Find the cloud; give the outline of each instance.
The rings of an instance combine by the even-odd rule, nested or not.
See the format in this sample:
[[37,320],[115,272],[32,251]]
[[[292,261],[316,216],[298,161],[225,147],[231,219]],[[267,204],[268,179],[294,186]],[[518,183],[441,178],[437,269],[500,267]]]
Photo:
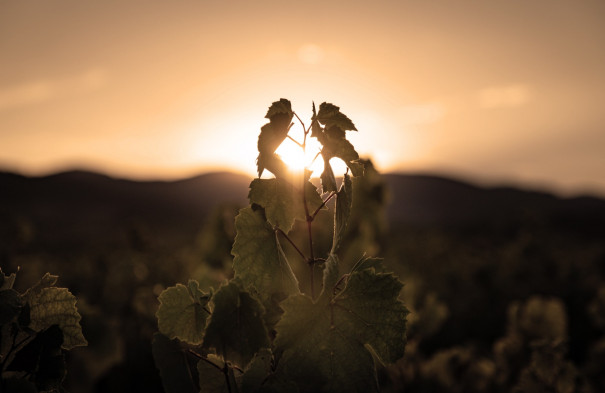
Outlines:
[[518,107],[524,105],[530,101],[531,97],[531,92],[528,86],[523,84],[515,84],[511,85],[491,87],[483,89],[478,92],[478,101],[480,106],[484,108]]
[[58,98],[82,94],[83,93],[96,90],[106,84],[107,80],[107,74],[103,69],[94,68],[71,77],[56,79],[49,79],[29,82],[8,88],[0,89],[0,111],[15,108],[36,104]]

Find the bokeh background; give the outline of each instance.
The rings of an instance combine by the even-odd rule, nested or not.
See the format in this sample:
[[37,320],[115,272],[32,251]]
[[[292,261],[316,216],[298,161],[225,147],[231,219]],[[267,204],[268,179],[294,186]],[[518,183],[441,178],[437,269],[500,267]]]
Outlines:
[[[385,392],[605,392],[605,114],[605,3],[601,1],[340,1],[279,2],[275,1],[26,1],[0,0],[0,266],[5,273],[18,271],[17,289],[26,290],[48,270],[77,296],[88,347],[70,350],[65,385],[70,392],[161,392],[163,388],[151,354],[158,294],[165,288],[193,277],[208,289],[230,276],[234,216],[247,202],[248,185],[255,175],[256,144],[268,105],[282,97],[290,99],[301,118],[309,119],[312,103],[334,102],[360,130],[346,135],[363,157],[373,160],[365,178],[356,181],[354,212],[341,260],[349,264],[366,252],[380,257],[406,283],[401,298],[410,309],[407,354],[396,365],[379,366],[378,377]],[[331,215],[321,212],[315,237],[319,254],[331,244]],[[287,141],[278,151],[291,165],[299,164]],[[294,251],[285,243],[294,270],[299,269]]]

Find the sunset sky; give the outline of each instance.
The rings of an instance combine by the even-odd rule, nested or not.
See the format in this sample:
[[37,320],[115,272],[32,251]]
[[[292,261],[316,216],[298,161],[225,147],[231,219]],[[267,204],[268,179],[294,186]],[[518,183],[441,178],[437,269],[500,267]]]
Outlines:
[[386,172],[436,172],[494,184],[517,182],[573,194],[587,191],[605,195],[605,2],[601,0],[413,1],[128,1],[0,0],[0,168],[36,175],[78,167],[136,179],[172,179],[224,168],[254,175],[257,137],[269,104],[283,97],[292,100],[294,111],[308,120],[312,102],[333,102],[354,121],[359,131],[349,137],[362,155],[373,158],[379,169]]

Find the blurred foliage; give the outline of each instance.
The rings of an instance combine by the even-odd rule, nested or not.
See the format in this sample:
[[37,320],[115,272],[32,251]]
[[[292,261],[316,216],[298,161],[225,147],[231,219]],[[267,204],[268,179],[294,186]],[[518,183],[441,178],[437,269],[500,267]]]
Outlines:
[[[396,365],[378,370],[384,392],[605,392],[605,226],[595,231],[583,231],[567,226],[554,226],[539,216],[530,214],[513,226],[447,227],[436,225],[425,227],[402,223],[387,225],[386,205],[399,203],[391,198],[384,179],[370,169],[363,178],[355,179],[351,221],[339,256],[344,265],[351,266],[363,256],[363,249],[374,255],[385,255],[385,264],[405,280],[402,298],[411,312],[408,318],[408,342],[405,355]],[[165,241],[185,236],[176,225],[171,233],[160,232],[134,220],[127,227],[115,227],[115,236],[121,240],[115,247],[79,249],[77,244],[65,249],[44,249],[35,244],[42,229],[25,215],[3,220],[0,230],[0,263],[4,271],[15,271],[21,266],[15,289],[22,292],[47,271],[56,272],[77,298],[83,333],[89,343],[89,347],[77,348],[66,354],[68,374],[63,383],[69,392],[162,392],[159,375],[153,362],[150,342],[157,329],[154,315],[158,308],[157,296],[166,288],[191,278],[200,282],[200,289],[206,292],[232,276],[230,251],[234,235],[234,218],[239,205],[218,205],[181,243]],[[321,210],[313,237],[319,254],[326,254],[331,246],[331,215]],[[306,270],[307,266],[287,243],[284,248],[294,269]],[[294,239],[295,243],[306,245],[302,239]],[[317,268],[317,283],[322,279]],[[309,283],[301,281],[303,289]]]

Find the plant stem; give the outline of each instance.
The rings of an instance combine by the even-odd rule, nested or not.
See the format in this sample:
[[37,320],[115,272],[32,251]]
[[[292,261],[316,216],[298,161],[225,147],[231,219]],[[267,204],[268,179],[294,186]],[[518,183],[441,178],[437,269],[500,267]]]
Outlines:
[[282,229],[278,228],[274,229],[281,234],[294,248],[306,263],[308,260],[308,259],[304,254],[297,246],[292,240]]
[[311,216],[311,219],[314,220],[316,216],[323,207],[336,195],[336,192],[333,191],[323,202],[314,212]]

